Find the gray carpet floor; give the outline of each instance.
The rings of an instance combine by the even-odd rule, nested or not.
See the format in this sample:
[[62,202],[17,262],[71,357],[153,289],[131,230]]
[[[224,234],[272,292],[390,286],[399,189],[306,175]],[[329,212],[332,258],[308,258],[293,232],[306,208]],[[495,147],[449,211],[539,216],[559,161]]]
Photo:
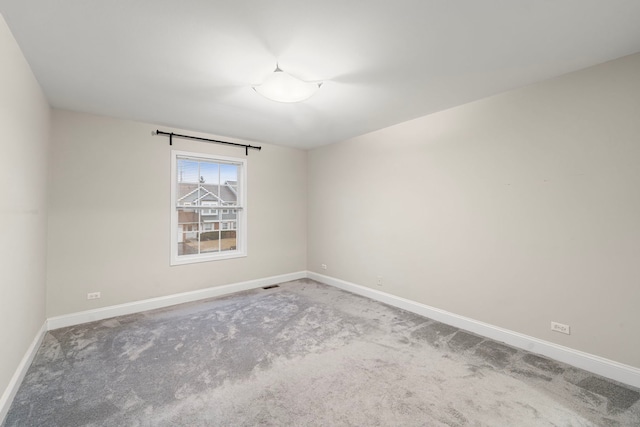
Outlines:
[[640,426],[640,392],[578,369],[307,279],[283,284],[273,289],[248,291],[224,297],[60,329],[48,332],[5,419],[4,426],[432,426]]

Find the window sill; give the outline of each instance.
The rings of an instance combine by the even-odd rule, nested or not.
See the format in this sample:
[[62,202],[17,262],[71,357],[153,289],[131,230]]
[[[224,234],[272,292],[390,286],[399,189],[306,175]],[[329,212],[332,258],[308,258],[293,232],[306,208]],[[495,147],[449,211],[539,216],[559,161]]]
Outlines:
[[178,258],[173,257],[171,260],[170,266],[175,266],[182,265],[205,262],[209,262],[223,260],[246,257],[247,256],[246,252],[236,251],[228,251],[223,254],[207,255],[191,255],[181,256]]

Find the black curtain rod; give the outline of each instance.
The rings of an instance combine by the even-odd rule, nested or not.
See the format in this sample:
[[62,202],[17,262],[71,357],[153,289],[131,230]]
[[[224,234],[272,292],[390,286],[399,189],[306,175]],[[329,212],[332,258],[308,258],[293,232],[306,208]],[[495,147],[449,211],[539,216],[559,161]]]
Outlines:
[[158,130],[152,132],[153,135],[165,135],[169,136],[169,142],[171,146],[173,137],[176,137],[201,141],[213,143],[223,144],[235,146],[244,147],[245,149],[245,155],[248,155],[248,151],[251,147],[251,149],[261,150],[262,146],[255,146],[224,141],[217,140],[198,137],[180,134],[178,134],[171,132],[165,132]]

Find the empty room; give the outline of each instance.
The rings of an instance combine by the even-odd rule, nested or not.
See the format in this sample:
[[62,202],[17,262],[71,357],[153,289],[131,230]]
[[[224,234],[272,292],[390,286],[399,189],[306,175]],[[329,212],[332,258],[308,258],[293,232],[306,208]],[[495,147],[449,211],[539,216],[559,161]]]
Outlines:
[[0,0],[0,252],[0,426],[639,426],[640,419],[640,1],[441,0],[207,1]]

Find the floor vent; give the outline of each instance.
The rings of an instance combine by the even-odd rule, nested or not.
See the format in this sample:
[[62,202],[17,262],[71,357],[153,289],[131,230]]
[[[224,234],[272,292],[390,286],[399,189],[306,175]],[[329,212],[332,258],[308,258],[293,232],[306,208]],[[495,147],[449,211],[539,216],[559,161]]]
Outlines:
[[272,286],[267,286],[262,288],[262,289],[266,290],[268,289],[277,288],[280,286],[278,285],[270,285]]

